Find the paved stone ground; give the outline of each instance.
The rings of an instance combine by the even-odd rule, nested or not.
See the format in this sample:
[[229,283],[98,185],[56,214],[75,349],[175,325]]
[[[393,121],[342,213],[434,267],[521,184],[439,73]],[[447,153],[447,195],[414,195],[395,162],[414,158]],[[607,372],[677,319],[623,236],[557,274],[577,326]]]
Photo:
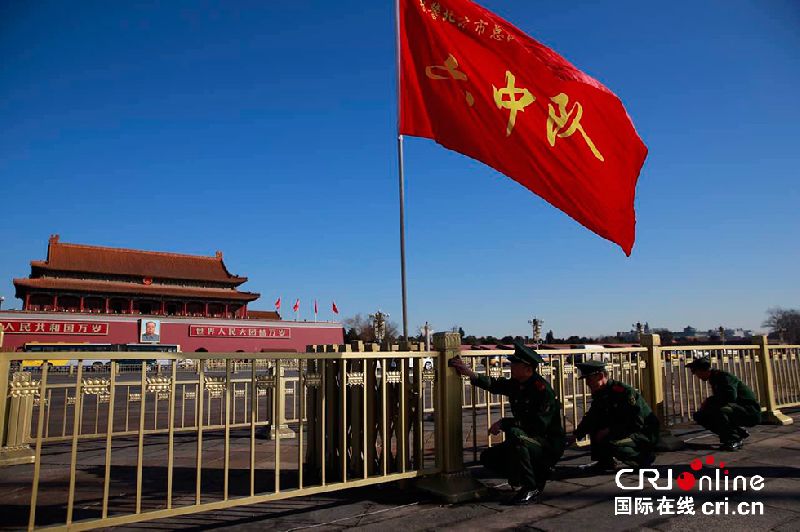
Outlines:
[[[689,470],[691,460],[713,456],[715,463],[698,473],[715,477],[719,462],[726,464],[719,474],[724,478],[724,470],[729,470],[729,477],[761,475],[765,479],[762,491],[684,491],[676,487],[671,491],[624,491],[616,487],[613,474],[582,476],[576,465],[590,462],[586,451],[570,449],[559,464],[554,479],[548,483],[542,502],[537,505],[521,507],[505,506],[502,501],[514,492],[500,479],[492,478],[480,467],[471,468],[472,473],[491,488],[485,500],[455,505],[443,505],[416,489],[412,481],[293,499],[149,522],[126,528],[130,530],[185,529],[248,529],[290,531],[308,529],[330,531],[348,529],[385,531],[390,530],[416,531],[441,529],[458,530],[578,530],[583,527],[593,531],[614,530],[704,530],[761,530],[800,531],[800,412],[788,412],[796,420],[792,426],[756,426],[744,449],[735,453],[716,452],[716,437],[693,426],[675,432],[688,443],[681,451],[660,454],[654,466],[664,475],[670,467],[676,475]],[[657,510],[646,515],[615,515],[615,496],[662,498],[693,496],[695,515],[661,515]],[[702,502],[725,501],[727,497],[729,515],[701,515]],[[741,501],[763,503],[763,515],[733,515]]]

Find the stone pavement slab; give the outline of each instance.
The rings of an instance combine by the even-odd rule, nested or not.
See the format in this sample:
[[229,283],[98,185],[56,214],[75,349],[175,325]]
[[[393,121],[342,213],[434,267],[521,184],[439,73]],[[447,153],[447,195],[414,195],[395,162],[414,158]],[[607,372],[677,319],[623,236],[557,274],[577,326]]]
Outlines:
[[[794,413],[795,425],[755,427],[744,449],[735,453],[723,453],[716,450],[717,441],[714,436],[692,427],[684,432],[692,445],[675,452],[660,454],[654,466],[665,474],[670,467],[674,472],[689,471],[689,463],[696,458],[714,457],[714,466],[723,461],[731,475],[762,475],[766,486],[760,491],[715,493],[684,492],[674,485],[672,491],[660,492],[650,489],[640,492],[624,492],[616,486],[613,474],[582,476],[576,466],[590,461],[587,449],[570,449],[557,468],[554,478],[547,486],[540,504],[522,507],[507,506],[502,502],[514,492],[502,479],[493,478],[480,467],[471,468],[474,476],[491,487],[485,500],[457,505],[440,504],[425,494],[415,490],[412,483],[349,491],[323,497],[306,497],[293,501],[294,508],[274,508],[277,503],[257,505],[246,519],[231,520],[223,511],[210,521],[197,521],[203,514],[141,525],[148,528],[157,524],[178,528],[214,528],[258,528],[262,530],[342,530],[346,529],[382,531],[393,530],[415,531],[447,529],[458,530],[577,530],[590,527],[593,531],[647,530],[660,531],[685,530],[719,531],[752,530],[800,530],[800,414]],[[676,499],[689,493],[696,502],[696,515],[660,515],[655,512],[644,515],[615,515],[614,497],[623,496],[669,497]],[[700,509],[703,502],[723,501],[727,497],[731,509],[740,501],[763,502],[764,515],[703,515]],[[715,467],[706,466],[699,474],[715,475]]]

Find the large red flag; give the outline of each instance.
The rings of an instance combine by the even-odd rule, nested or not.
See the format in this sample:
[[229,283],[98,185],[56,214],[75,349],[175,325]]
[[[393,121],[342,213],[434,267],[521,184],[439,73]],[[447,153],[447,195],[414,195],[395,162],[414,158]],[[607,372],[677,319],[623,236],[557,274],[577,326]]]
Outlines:
[[298,312],[300,303],[299,297],[292,307],[294,312]]
[[280,310],[281,304],[281,297],[277,297],[279,298],[275,301],[275,306],[276,310]]
[[596,233],[616,243],[630,256],[635,237],[634,195],[636,183],[647,152],[620,100],[609,89],[506,21],[469,0],[400,0],[401,87],[399,97],[401,134],[431,138],[443,146],[476,159],[509,176]]
[[333,313],[338,314],[339,312],[339,310],[334,300],[332,303],[332,309]]

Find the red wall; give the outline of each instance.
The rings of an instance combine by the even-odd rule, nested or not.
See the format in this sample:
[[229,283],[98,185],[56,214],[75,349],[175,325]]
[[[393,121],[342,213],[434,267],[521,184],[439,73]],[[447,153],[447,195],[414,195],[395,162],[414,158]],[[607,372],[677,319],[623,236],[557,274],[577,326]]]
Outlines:
[[[200,318],[174,318],[139,316],[95,315],[66,313],[14,312],[0,312],[0,323],[43,322],[69,323],[74,322],[108,323],[108,334],[102,335],[17,333],[5,332],[2,351],[17,351],[27,342],[78,342],[101,343],[139,343],[139,319],[153,319],[161,322],[160,344],[180,344],[182,352],[193,352],[201,348],[211,352],[258,352],[262,350],[305,352],[308,344],[341,344],[343,340],[342,324],[328,322],[322,323],[281,321],[204,319]],[[289,338],[233,337],[203,337],[189,336],[190,325],[220,327],[277,328],[289,330]]]

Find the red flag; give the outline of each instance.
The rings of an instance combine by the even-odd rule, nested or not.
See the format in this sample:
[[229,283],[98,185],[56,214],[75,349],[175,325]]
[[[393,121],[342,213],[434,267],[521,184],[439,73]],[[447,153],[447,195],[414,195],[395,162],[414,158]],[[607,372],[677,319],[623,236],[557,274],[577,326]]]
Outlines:
[[293,307],[293,311],[298,313],[299,307],[300,302],[299,297],[294,304]]
[[506,21],[468,0],[448,0],[432,3],[426,0],[400,0],[401,82],[399,101],[401,134],[431,138],[443,146],[476,159],[509,176],[591,230],[616,243],[629,255],[635,239],[634,195],[636,183],[647,152],[620,100],[609,89]]
[[275,306],[276,310],[280,310],[281,304],[281,297],[277,297],[279,298],[275,301]]
[[316,315],[318,312],[317,300],[315,298],[314,303],[314,314]]
[[339,312],[338,308],[334,300],[332,303],[332,309],[333,313],[338,314]]

